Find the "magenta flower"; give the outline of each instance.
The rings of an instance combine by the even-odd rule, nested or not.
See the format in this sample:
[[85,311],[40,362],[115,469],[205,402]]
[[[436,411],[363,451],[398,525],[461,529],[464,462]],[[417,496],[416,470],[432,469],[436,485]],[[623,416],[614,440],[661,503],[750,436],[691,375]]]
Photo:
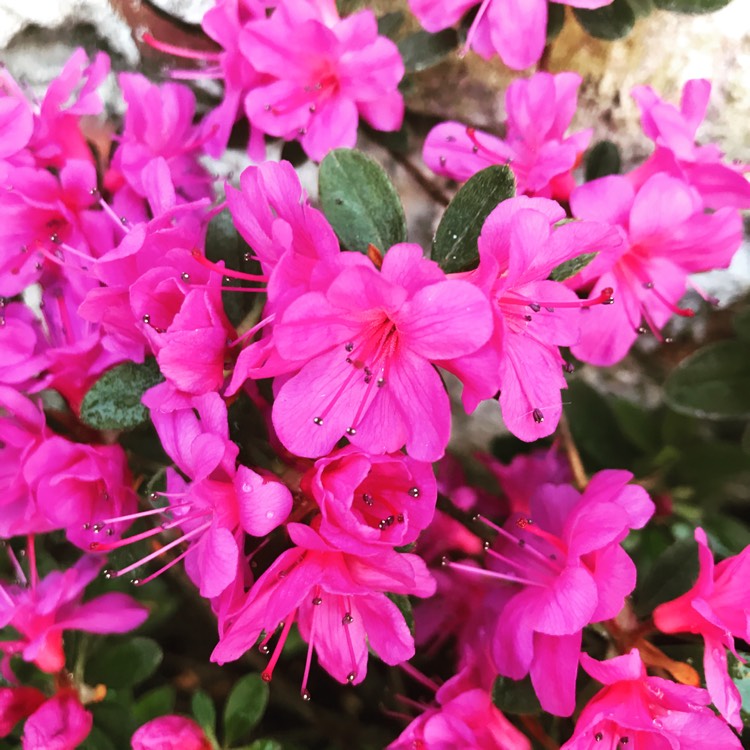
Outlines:
[[[497,53],[505,65],[516,70],[525,69],[540,60],[545,45],[547,21],[547,0],[443,0],[409,0],[409,6],[426,30],[436,32],[454,25],[471,9],[479,6],[466,38],[465,50],[472,49],[487,60]],[[576,7],[593,9],[609,5],[613,0],[558,0],[563,4]]]
[[537,73],[530,78],[513,81],[506,91],[507,132],[503,139],[456,122],[445,122],[433,128],[426,138],[423,154],[424,161],[435,173],[463,182],[477,172],[493,164],[509,164],[517,181],[517,193],[566,200],[575,185],[571,174],[591,140],[592,128],[565,136],[577,106],[577,92],[582,79],[578,74],[565,72],[560,74]]
[[644,134],[656,143],[656,150],[648,160],[628,176],[637,189],[654,173],[663,172],[681,179],[697,190],[707,207],[717,209],[728,207],[743,209],[750,208],[750,182],[742,175],[750,169],[749,165],[734,164],[728,165],[723,162],[723,153],[713,144],[702,146],[695,145],[696,131],[704,119],[711,90],[711,82],[705,79],[692,79],[685,84],[679,109],[663,100],[648,86],[636,86],[631,93],[641,110]]
[[355,554],[376,553],[383,549],[406,545],[416,541],[418,534],[432,522],[437,494],[434,473],[430,464],[419,462],[401,453],[373,456],[351,445],[316,461],[314,468],[301,480],[320,508],[322,519],[318,531],[327,542],[339,550]]
[[668,748],[680,748],[684,750],[741,750],[741,743],[724,722],[707,707],[710,701],[706,690],[675,683],[665,679],[648,676],[637,650],[633,649],[629,654],[600,662],[585,654],[581,654],[581,664],[587,673],[605,686],[584,708],[580,715],[572,738],[562,746],[561,750],[587,750],[594,748],[632,747],[641,750],[662,750]]
[[561,390],[567,387],[563,372],[565,364],[558,347],[576,344],[586,321],[581,309],[612,301],[612,289],[604,289],[589,301],[582,301],[561,283],[547,280],[550,273],[559,263],[585,253],[611,249],[621,242],[615,230],[605,225],[591,222],[555,224],[565,218],[565,212],[556,202],[522,196],[504,201],[487,217],[479,239],[480,267],[466,276],[491,298],[495,329],[488,343],[478,351],[454,363],[442,363],[445,367],[459,376],[464,383],[463,401],[467,411],[473,411],[481,400],[493,397],[500,390],[499,402],[505,424],[514,435],[528,442],[550,435],[555,429],[562,412]]
[[49,358],[41,324],[26,304],[16,302],[6,303],[4,300],[0,306],[0,383],[13,386],[24,392],[32,392],[40,390],[46,386],[44,372],[49,362]]
[[303,638],[309,646],[302,691],[303,697],[310,698],[306,688],[313,649],[317,652],[320,665],[341,683],[357,684],[365,678],[369,645],[386,664],[397,664],[412,657],[414,653],[413,639],[402,613],[384,592],[425,597],[434,593],[435,583],[419,556],[384,549],[373,556],[364,557],[339,551],[332,547],[312,528],[291,522],[286,526],[292,540],[297,546],[282,553],[250,589],[245,602],[222,636],[212,655],[212,660],[221,663],[236,659],[255,644],[261,633],[266,632],[260,649],[267,653],[267,645],[282,620],[284,626],[270,662],[263,674],[265,680],[270,679],[292,624],[296,619]]
[[47,699],[45,695],[36,688],[19,686],[15,687],[0,687],[0,738],[6,737],[13,729],[18,722],[28,717],[42,705]]
[[122,179],[140,196],[148,197],[142,174],[147,164],[157,157],[163,158],[168,166],[172,182],[178,194],[188,201],[212,197],[210,177],[197,159],[202,153],[203,140],[193,122],[195,111],[195,96],[189,87],[176,83],[153,84],[140,74],[122,73],[117,77],[126,105],[123,129],[106,178],[108,187],[112,190],[115,177]]
[[93,715],[84,708],[74,690],[63,690],[45,702],[27,719],[22,736],[22,750],[73,750],[78,747],[90,733],[93,723]]
[[489,694],[484,690],[473,689],[441,702],[440,708],[430,708],[412,722],[396,740],[388,746],[388,750],[447,750],[451,748],[463,748],[481,750],[531,750],[530,742],[493,704]]
[[660,331],[673,314],[692,317],[693,311],[676,306],[685,291],[689,274],[727,266],[742,240],[742,222],[737,210],[726,207],[707,215],[697,193],[682,181],[662,173],[649,178],[637,192],[626,177],[613,175],[590,182],[576,189],[571,198],[572,211],[577,218],[607,222],[620,230],[627,241],[614,252],[601,252],[596,259],[571,281],[579,286],[594,284],[590,297],[595,298],[605,288],[614,289],[616,304],[605,310],[593,308],[589,310],[580,341],[573,344],[572,351],[580,359],[596,365],[611,365],[623,359],[639,334],[646,331],[643,321],[659,340],[664,341]]
[[482,292],[467,281],[447,280],[437,264],[424,258],[418,245],[400,244],[387,251],[380,274],[364,256],[350,256],[350,264],[336,276],[325,292],[310,292],[296,299],[285,311],[273,331],[278,354],[300,370],[280,387],[273,408],[273,424],[283,445],[298,456],[314,457],[327,454],[341,437],[347,436],[354,445],[373,453],[394,452],[405,444],[410,455],[420,461],[436,461],[444,452],[450,429],[449,401],[441,379],[431,363],[437,360],[453,360],[476,351],[489,337],[492,325],[489,304]]
[[705,532],[702,528],[697,528],[694,536],[698,544],[700,567],[699,577],[692,589],[675,600],[659,605],[653,612],[655,626],[665,633],[693,633],[701,635],[705,641],[704,668],[707,688],[712,701],[726,721],[740,732],[743,724],[740,714],[742,700],[739,691],[727,671],[727,649],[737,656],[734,643],[735,637],[750,641],[750,624],[746,614],[750,608],[750,597],[744,582],[750,567],[750,548],[715,565]]
[[449,568],[516,584],[519,588],[505,605],[498,620],[493,642],[493,656],[498,673],[519,680],[529,673],[542,706],[547,712],[566,716],[571,714],[575,705],[575,682],[583,628],[588,624],[612,618],[621,610],[625,597],[635,588],[636,567],[620,545],[630,529],[643,527],[653,513],[654,506],[643,487],[628,484],[633,475],[626,471],[609,470],[596,473],[582,495],[569,485],[543,485],[531,499],[531,516],[513,516],[502,528],[487,522],[499,534],[487,553],[493,569],[486,571],[458,563],[447,563]]
[[287,0],[278,6],[271,18],[251,21],[240,32],[240,49],[256,70],[266,75],[268,82],[254,87],[245,97],[245,109],[250,122],[265,133],[289,140],[298,139],[308,156],[319,162],[332,148],[355,146],[359,116],[378,130],[393,131],[401,127],[404,111],[403,98],[397,88],[405,70],[398,50],[393,41],[378,35],[376,16],[369,10],[362,10],[340,20],[333,0]]
[[7,69],[3,68],[0,72],[0,160],[11,160],[28,145],[34,131],[34,121],[33,112],[22,91]]
[[32,559],[30,588],[20,585],[0,586],[0,625],[13,627],[20,636],[17,640],[0,641],[0,649],[7,659],[16,654],[46,672],[57,672],[65,667],[65,656],[63,652],[63,634],[65,630],[78,630],[93,633],[125,633],[137,627],[147,619],[148,610],[129,596],[118,592],[108,593],[85,602],[82,601],[85,588],[100,572],[104,561],[85,555],[72,567],[65,571],[55,571],[38,581],[35,563]]
[[191,719],[175,715],[165,715],[152,720],[141,726],[133,735],[131,741],[132,750],[211,750],[212,745],[199,725]]

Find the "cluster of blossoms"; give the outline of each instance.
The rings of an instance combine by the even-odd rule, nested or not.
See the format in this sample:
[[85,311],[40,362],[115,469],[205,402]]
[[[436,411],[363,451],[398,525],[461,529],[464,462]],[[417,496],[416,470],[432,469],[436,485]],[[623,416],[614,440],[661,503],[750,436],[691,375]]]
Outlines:
[[[0,534],[19,581],[0,587],[0,624],[19,636],[0,641],[5,687],[0,688],[0,737],[24,718],[23,750],[77,747],[93,725],[85,692],[65,672],[64,630],[122,634],[141,625],[148,611],[129,596],[114,592],[83,601],[85,588],[100,572],[107,580],[127,576],[139,587],[179,563],[216,615],[219,636],[211,660],[225,664],[257,645],[271,657],[262,677],[269,682],[294,624],[308,647],[300,691],[306,701],[313,659],[340,684],[360,684],[373,654],[435,690],[435,703],[413,720],[391,748],[530,748],[530,741],[491,702],[495,678],[529,679],[544,710],[563,717],[574,713],[578,665],[605,687],[584,707],[567,748],[610,747],[739,747],[739,695],[726,672],[734,637],[748,639],[747,595],[738,590],[748,551],[716,565],[700,528],[701,575],[693,590],[655,611],[654,623],[663,633],[699,633],[706,639],[706,690],[649,675],[637,647],[601,662],[584,652],[584,630],[614,623],[635,586],[637,569],[621,543],[650,520],[655,505],[627,471],[604,470],[578,491],[558,446],[519,457],[509,467],[485,458],[503,490],[504,500],[472,490],[446,452],[451,432],[451,405],[440,370],[458,378],[466,411],[496,398],[508,431],[527,443],[553,434],[560,419],[567,364],[560,347],[597,366],[622,360],[645,325],[658,337],[672,314],[693,314],[678,306],[691,272],[727,266],[742,237],[739,209],[750,207],[750,184],[714,147],[694,145],[710,90],[706,81],[689,82],[679,111],[645,88],[634,92],[656,152],[636,171],[576,186],[573,172],[592,133],[565,134],[576,108],[577,75],[539,73],[507,91],[508,129],[504,140],[452,122],[439,125],[427,138],[424,161],[436,171],[462,181],[487,165],[511,163],[520,194],[497,205],[480,228],[476,269],[448,274],[416,244],[404,243],[362,254],[343,250],[327,217],[310,203],[291,163],[262,161],[264,135],[298,140],[315,161],[337,146],[354,146],[359,115],[378,130],[397,130],[403,117],[401,56],[366,9],[341,20],[331,0],[226,0],[207,13],[202,27],[222,50],[197,54],[148,39],[154,47],[211,65],[174,76],[224,79],[225,100],[196,125],[194,93],[180,82],[154,84],[134,73],[118,76],[127,111],[110,153],[94,154],[86,138],[103,108],[97,90],[109,70],[108,58],[76,52],[40,102],[30,100],[5,69],[0,72],[0,417]],[[102,374],[119,364],[155,360],[162,379],[141,398],[168,459],[163,488],[138,499],[126,452],[111,431],[94,432],[80,422],[83,399]],[[484,0],[466,43],[520,68],[534,61],[537,26],[545,27],[546,1],[528,4],[529,49],[510,51],[500,20],[507,2]],[[222,153],[241,106],[251,125],[250,152],[256,160],[218,203],[201,155]],[[201,728],[186,718],[170,715],[145,724],[131,739],[134,750],[212,747]],[[274,461],[252,466],[231,431],[228,408],[246,398],[265,422]],[[248,245],[257,272],[247,273],[206,257],[207,225],[225,211]],[[34,538],[59,530],[84,553],[69,569],[38,578]],[[457,643],[457,674],[440,686],[408,664],[418,645],[434,649],[451,638]],[[236,327],[225,312],[223,292],[262,294],[263,303]],[[20,684],[12,668],[19,658],[56,677],[53,695]],[[437,4],[414,1],[414,11],[435,29],[453,22],[475,2],[455,2],[436,20]],[[119,569],[107,554],[159,536],[167,540]],[[591,253],[594,261],[563,282],[549,278],[560,265]],[[484,536],[436,507],[439,494],[462,513],[475,514]],[[414,632],[403,614],[405,597],[419,597]],[[27,572],[12,548],[25,537]],[[45,397],[55,390],[65,407]]]

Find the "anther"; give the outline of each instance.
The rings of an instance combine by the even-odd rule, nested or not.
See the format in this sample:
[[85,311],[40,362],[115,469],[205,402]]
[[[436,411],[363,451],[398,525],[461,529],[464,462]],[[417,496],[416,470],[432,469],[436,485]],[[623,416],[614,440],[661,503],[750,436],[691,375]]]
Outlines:
[[352,436],[356,435],[356,429],[353,427],[347,427],[345,431],[348,435]]
[[447,161],[446,157],[441,155],[439,158],[439,162],[441,166],[445,166],[447,162]]
[[539,424],[544,422],[544,416],[541,410],[537,408],[535,408],[532,413],[533,418],[535,423]]
[[312,599],[312,604],[316,606],[320,606],[321,605],[323,600],[322,599],[321,597],[316,597]]
[[317,425],[318,426],[322,426],[323,424],[323,420],[321,417],[317,416],[313,418],[313,423]]
[[148,314],[144,314],[142,318],[143,323],[147,325],[151,324],[150,323],[150,315]]
[[351,684],[355,680],[356,676],[356,672],[350,672],[346,677],[347,682]]
[[353,621],[353,616],[349,613],[347,612],[342,619],[342,624],[345,625],[350,625]]
[[528,305],[531,310],[536,313],[540,311],[541,309],[541,305],[537,303],[533,302]]
[[354,344],[351,342],[349,342],[345,344],[345,350],[348,352],[352,352],[354,348]]
[[409,489],[408,494],[412,497],[417,499],[420,495],[420,489],[416,486]]
[[311,695],[309,691],[310,690],[304,689],[301,693],[302,700],[308,702],[311,700]]
[[190,277],[189,273],[185,272],[184,272],[182,273],[181,274],[181,278],[183,281],[187,281],[191,278]]
[[102,573],[103,577],[108,580],[113,579],[111,578],[115,577],[115,572],[111,569],[104,569]]
[[382,388],[386,383],[386,382],[385,378],[381,377],[379,377],[376,382],[376,384],[378,388]]

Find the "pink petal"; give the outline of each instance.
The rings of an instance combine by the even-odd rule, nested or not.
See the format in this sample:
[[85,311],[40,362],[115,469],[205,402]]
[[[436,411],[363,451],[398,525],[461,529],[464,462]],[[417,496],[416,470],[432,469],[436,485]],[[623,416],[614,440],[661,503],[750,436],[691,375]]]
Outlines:
[[200,594],[205,598],[214,598],[227,588],[236,575],[238,555],[238,547],[233,535],[228,529],[213,523],[209,529],[202,535],[197,545],[198,565],[200,572]]
[[604,661],[599,661],[582,652],[580,658],[581,666],[592,678],[605,685],[611,685],[617,682],[638,680],[645,676],[645,669],[638,650],[634,648],[627,654]]
[[493,0],[487,11],[492,42],[503,62],[509,67],[515,70],[523,70],[538,61],[542,54],[546,38],[547,4],[544,0]]
[[494,164],[506,164],[513,156],[513,151],[500,139],[481,131],[474,131],[473,138],[469,137],[466,126],[457,122],[444,122],[434,127],[427,136],[423,149],[423,158],[428,167],[435,173],[463,182],[479,171]]
[[706,681],[706,685],[712,701],[724,719],[738,731],[742,731],[743,724],[740,714],[742,700],[738,689],[728,674],[726,649],[718,638],[705,637],[704,666]]
[[277,481],[266,479],[245,466],[239,465],[234,482],[239,505],[240,519],[243,529],[252,536],[261,537],[265,536],[285,521],[291,511],[293,502],[292,495],[286,486]]
[[123,633],[135,629],[147,619],[149,612],[147,608],[126,594],[114,592],[102,595],[78,606],[61,624],[66,629],[72,629],[95,633]]
[[530,674],[533,686],[541,705],[544,710],[557,716],[570,716],[575,709],[576,697],[576,679],[581,651],[582,633],[565,636],[552,636],[536,633],[534,637],[534,659],[531,665]]
[[592,181],[578,187],[572,194],[570,200],[571,209],[575,217],[626,227],[629,221],[630,210],[634,200],[635,192],[630,182],[625,177],[618,175],[610,175]]
[[88,735],[91,730],[93,719],[92,714],[85,710],[73,692],[63,692],[50,699],[32,714],[26,722],[22,739],[23,750],[70,750],[78,746]]

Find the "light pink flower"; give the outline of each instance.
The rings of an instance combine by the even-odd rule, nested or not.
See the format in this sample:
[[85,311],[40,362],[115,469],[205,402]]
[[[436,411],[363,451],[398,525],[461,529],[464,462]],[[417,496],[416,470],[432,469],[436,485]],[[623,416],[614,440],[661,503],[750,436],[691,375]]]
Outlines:
[[[409,0],[409,6],[426,30],[434,32],[453,26],[471,9],[478,6],[475,18],[467,34],[465,49],[471,48],[487,60],[497,53],[508,67],[518,70],[525,69],[539,60],[545,45],[547,21],[547,0]],[[560,0],[563,4],[576,7],[593,9],[609,5],[613,0]]]
[[677,304],[685,291],[689,274],[727,266],[742,240],[742,220],[736,210],[726,207],[706,215],[697,192],[681,180],[664,174],[656,174],[648,179],[636,193],[627,177],[615,175],[598,179],[579,187],[571,197],[572,211],[577,218],[606,222],[620,230],[626,242],[618,248],[608,248],[570,282],[580,287],[594,284],[589,297],[594,298],[605,288],[614,289],[615,304],[606,310],[590,308],[580,341],[573,342],[572,351],[578,358],[595,365],[611,365],[623,359],[639,334],[646,331],[642,321],[662,341],[661,329],[674,314],[692,317],[694,311],[679,308]]
[[16,654],[46,672],[56,672],[64,668],[63,635],[64,630],[78,630],[93,633],[125,633],[137,627],[147,619],[148,610],[129,596],[118,592],[108,593],[85,602],[82,601],[86,586],[99,574],[104,561],[85,555],[72,567],[64,571],[54,571],[39,581],[33,560],[29,587],[0,585],[0,626],[10,625],[19,633],[20,639],[0,641],[0,651],[4,652],[7,659]]
[[212,745],[199,725],[191,719],[176,715],[165,715],[152,720],[141,726],[133,735],[131,741],[132,750],[211,750]]
[[711,82],[705,79],[692,79],[685,84],[679,109],[663,100],[648,86],[636,86],[631,93],[641,110],[644,134],[656,143],[656,150],[646,162],[627,176],[637,190],[650,176],[658,172],[663,172],[682,179],[698,191],[707,207],[715,209],[730,207],[742,209],[750,208],[750,182],[742,175],[750,169],[748,165],[723,163],[724,153],[714,144],[696,146],[696,132],[704,119],[711,90]]
[[738,555],[730,557],[715,565],[705,532],[702,528],[696,528],[695,533],[698,549],[700,568],[698,580],[690,590],[678,598],[660,605],[653,612],[655,626],[665,633],[693,633],[701,635],[705,642],[704,669],[708,691],[712,701],[726,721],[740,732],[743,724],[740,714],[742,700],[739,691],[727,671],[727,649],[737,656],[734,643],[735,636],[746,641],[750,639],[750,623],[746,614],[750,608],[750,596],[744,583],[750,570],[750,546]]
[[667,748],[679,748],[683,750],[740,750],[742,744],[720,717],[716,716],[708,707],[710,700],[706,690],[675,683],[665,679],[648,676],[637,650],[633,649],[629,654],[600,662],[585,654],[581,654],[581,664],[589,675],[606,686],[584,707],[578,719],[573,737],[562,746],[561,750],[587,750],[591,748],[632,747],[641,750],[663,750]]
[[281,385],[273,406],[273,425],[286,448],[299,456],[314,457],[327,454],[344,435],[355,445],[372,453],[394,452],[406,444],[409,455],[420,461],[436,461],[443,453],[451,430],[448,396],[432,361],[457,359],[475,351],[489,338],[491,326],[489,303],[481,291],[466,281],[448,280],[435,263],[424,258],[418,245],[400,244],[387,251],[380,274],[364,256],[350,256],[351,262],[335,278],[325,292],[310,292],[298,298],[286,310],[274,330],[274,339],[279,355],[300,371]]
[[441,123],[431,130],[424,144],[423,157],[427,165],[436,173],[463,182],[477,172],[493,164],[509,164],[517,181],[517,193],[566,200],[575,185],[571,172],[577,165],[591,138],[592,128],[565,136],[577,106],[577,92],[582,79],[577,73],[564,72],[559,74],[537,73],[530,78],[512,81],[506,92],[507,131],[504,139],[456,122]]
[[240,38],[240,49],[256,69],[267,76],[269,82],[253,88],[245,97],[245,109],[250,122],[265,133],[289,140],[298,139],[306,153],[318,162],[333,148],[355,146],[359,116],[378,130],[393,131],[401,127],[405,106],[397,86],[404,74],[403,62],[395,44],[378,33],[376,16],[369,10],[362,10],[340,20],[333,0],[287,0],[280,4],[270,18],[251,21],[244,26]]
[[284,552],[254,584],[236,618],[228,626],[212,655],[212,660],[221,663],[236,659],[255,644],[262,631],[266,634],[260,649],[267,651],[267,645],[280,622],[284,622],[283,630],[268,666],[262,676],[269,681],[292,623],[298,621],[301,635],[309,647],[301,694],[309,698],[306,687],[313,649],[317,652],[320,665],[340,682],[357,684],[365,678],[369,646],[388,664],[396,664],[409,659],[414,653],[413,637],[398,607],[387,597],[385,592],[404,595],[429,596],[435,591],[435,583],[419,556],[387,550],[365,557],[341,552],[332,547],[311,527],[291,522],[287,528],[295,547]]

